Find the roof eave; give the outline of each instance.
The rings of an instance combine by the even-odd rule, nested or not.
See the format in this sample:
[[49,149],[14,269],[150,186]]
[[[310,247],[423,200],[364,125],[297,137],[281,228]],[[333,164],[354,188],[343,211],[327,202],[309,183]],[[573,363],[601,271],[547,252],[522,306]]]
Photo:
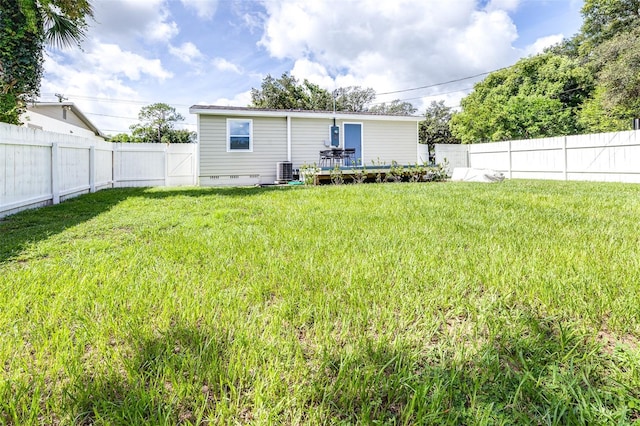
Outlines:
[[103,138],[107,138],[106,137],[88,118],[73,104],[71,106],[72,110],[89,129],[93,131],[95,135]]
[[33,108],[44,107],[67,107],[71,108],[71,110],[95,135],[106,139],[106,137],[78,108],[73,102],[37,102],[33,104]]
[[363,120],[398,121],[421,121],[425,118],[418,116],[396,115],[370,114],[360,113],[345,113],[338,111],[334,112],[328,111],[279,110],[268,110],[248,108],[211,108],[201,105],[195,105],[189,108],[190,113],[198,115],[233,116],[262,117],[276,117],[285,118],[288,116],[292,117],[305,118],[330,119],[336,118],[352,120],[356,119]]

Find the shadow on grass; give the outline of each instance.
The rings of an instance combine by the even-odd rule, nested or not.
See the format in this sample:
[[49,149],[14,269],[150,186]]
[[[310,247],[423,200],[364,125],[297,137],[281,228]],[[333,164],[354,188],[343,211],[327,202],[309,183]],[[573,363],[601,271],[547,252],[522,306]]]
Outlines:
[[25,211],[0,219],[0,265],[16,256],[28,245],[44,240],[69,228],[91,219],[109,210],[121,202],[132,197],[143,197],[149,199],[168,199],[174,197],[243,197],[262,194],[268,191],[280,190],[284,188],[264,187],[232,187],[228,188],[174,188],[170,189],[160,188],[133,188],[109,189],[77,197],[56,205]]
[[362,338],[354,349],[330,348],[323,354],[318,354],[321,367],[295,394],[279,393],[267,396],[252,388],[251,374],[230,363],[233,350],[231,336],[221,330],[179,325],[152,336],[130,336],[131,357],[119,371],[91,373],[99,364],[84,363],[84,373],[71,378],[64,403],[75,424],[159,424],[250,423],[253,419],[251,409],[266,398],[272,411],[268,417],[278,423],[287,423],[292,412],[314,412],[308,419],[311,423],[332,424],[624,424],[633,422],[640,414],[627,403],[639,396],[606,376],[612,361],[603,355],[598,346],[574,331],[549,320],[526,316],[514,327],[503,328],[501,336],[468,354],[457,354],[443,342],[431,357],[416,349],[398,348],[388,343]]
[[604,356],[597,345],[570,329],[561,327],[552,321],[528,317],[520,330],[504,329],[501,336],[465,356],[442,347],[432,358],[417,355],[413,350],[395,349],[388,345],[366,340],[356,354],[339,352],[325,358],[323,368],[314,384],[314,400],[331,422],[371,424],[592,424],[630,423],[640,417],[640,411],[627,403],[639,397],[608,378],[606,373],[612,361]]
[[223,398],[228,398],[232,386],[228,385],[228,341],[224,338],[190,327],[176,326],[153,337],[130,336],[134,353],[131,358],[124,361],[124,371],[103,372],[96,374],[89,373],[96,366],[89,363],[84,365],[85,373],[73,379],[66,392],[65,411],[72,414],[74,424],[82,425],[103,424],[141,425],[146,424],[196,424],[202,421],[207,409]]

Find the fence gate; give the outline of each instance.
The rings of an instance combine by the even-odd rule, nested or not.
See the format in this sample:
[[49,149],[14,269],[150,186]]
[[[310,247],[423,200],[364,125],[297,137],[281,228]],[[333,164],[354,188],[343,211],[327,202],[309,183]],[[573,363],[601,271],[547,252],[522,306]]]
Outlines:
[[192,185],[196,185],[196,157],[195,153],[197,148],[197,144],[173,144],[168,146],[167,153],[167,186]]

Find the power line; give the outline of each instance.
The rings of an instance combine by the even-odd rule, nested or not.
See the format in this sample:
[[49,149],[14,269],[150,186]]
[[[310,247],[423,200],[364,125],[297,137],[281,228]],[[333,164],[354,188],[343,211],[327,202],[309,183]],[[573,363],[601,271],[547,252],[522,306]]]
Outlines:
[[[408,92],[424,89],[436,87],[475,78],[509,68],[508,66],[501,68],[461,78],[433,84],[387,92],[376,93],[376,96]],[[90,100],[113,103],[123,103],[145,105],[151,104],[155,102],[149,101],[100,97],[71,94],[67,94],[67,96],[79,99]],[[181,107],[189,107],[192,105],[182,104],[171,104],[172,106]],[[42,96],[53,96],[56,94],[48,93],[43,93]],[[457,90],[452,92],[442,93],[441,95],[465,90],[469,89],[464,89],[462,90]],[[423,97],[411,98],[414,99],[419,99]],[[119,118],[128,118],[126,117],[116,117]],[[439,95],[431,95],[435,97]],[[427,98],[431,96],[423,96]]]
[[[118,116],[106,114],[89,112],[86,112],[83,114],[88,115],[100,116],[104,117],[115,118],[124,119],[137,120],[140,118],[136,117],[128,117]],[[180,125],[196,126],[198,124],[194,123],[180,123]]]
[[510,67],[505,67],[490,71],[489,71],[474,75],[452,80],[444,82],[436,83],[428,85],[405,89],[393,91],[379,93],[376,95],[384,95],[391,94],[400,93],[430,88],[462,81],[471,79],[499,71],[509,68]]
[[84,112],[85,115],[89,115],[106,117],[113,118],[125,119],[136,120],[139,118],[135,117],[130,117],[116,116],[107,114],[88,112]]
[[[398,101],[403,102],[422,99],[426,98],[430,98],[442,96],[454,93],[467,91],[473,89],[473,87],[469,87],[461,89],[447,92],[446,92],[430,95],[421,96],[410,98],[397,99]],[[375,102],[368,104],[371,105],[380,105],[386,103],[390,101],[384,101],[382,102]]]
[[[126,103],[131,104],[148,105],[156,102],[151,101],[147,101],[126,99],[122,99],[101,97],[95,97],[82,95],[68,94],[66,95],[70,98],[74,98],[86,100],[90,100],[103,102],[114,103]],[[172,104],[170,105],[177,107],[189,107],[192,105],[182,104]],[[50,93],[43,93],[42,96],[48,96],[53,95]]]

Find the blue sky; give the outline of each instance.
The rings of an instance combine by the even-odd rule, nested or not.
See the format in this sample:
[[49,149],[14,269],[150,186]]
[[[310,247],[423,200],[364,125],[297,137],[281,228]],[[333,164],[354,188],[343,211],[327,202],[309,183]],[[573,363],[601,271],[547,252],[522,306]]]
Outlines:
[[129,125],[135,123],[141,106],[162,101],[175,107],[187,118],[182,126],[195,130],[195,117],[188,114],[188,107],[194,104],[247,106],[251,88],[257,88],[268,73],[276,77],[288,71],[301,80],[305,78],[328,89],[352,85],[374,88],[379,94],[436,84],[431,88],[377,96],[376,102],[387,102],[397,98],[411,101],[422,114],[431,101],[444,100],[448,106],[456,106],[479,78],[443,85],[437,83],[459,79],[504,67],[576,33],[580,26],[582,1],[574,0],[154,0],[94,0],[95,15],[81,49],[49,50],[40,97],[45,101],[55,100],[55,93],[60,93],[76,104],[104,133],[111,134],[128,131]]

